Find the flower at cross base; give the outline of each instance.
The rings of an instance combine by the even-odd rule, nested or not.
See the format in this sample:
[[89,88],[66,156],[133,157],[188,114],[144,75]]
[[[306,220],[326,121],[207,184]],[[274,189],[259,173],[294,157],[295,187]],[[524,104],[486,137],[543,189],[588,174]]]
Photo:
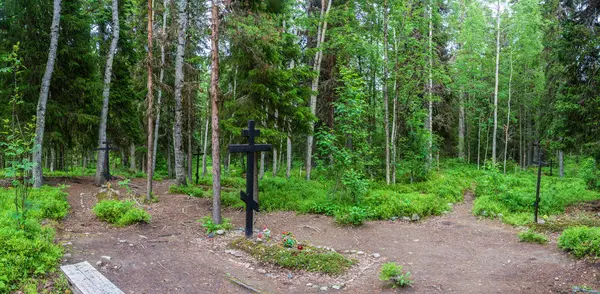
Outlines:
[[296,240],[291,232],[283,232],[282,235],[282,240],[283,246],[288,248],[292,248],[297,244],[297,240]]

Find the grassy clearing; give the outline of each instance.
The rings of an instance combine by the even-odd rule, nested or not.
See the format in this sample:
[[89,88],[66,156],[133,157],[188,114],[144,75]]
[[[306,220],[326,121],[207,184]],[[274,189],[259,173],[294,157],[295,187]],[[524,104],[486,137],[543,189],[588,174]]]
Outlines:
[[338,253],[305,245],[301,251],[294,248],[285,248],[281,246],[254,242],[242,237],[232,241],[231,247],[236,249],[243,250],[258,260],[265,263],[274,264],[283,268],[328,274],[333,276],[342,274],[352,266],[356,262]]
[[143,209],[135,207],[136,203],[133,201],[103,200],[96,204],[93,208],[95,215],[101,220],[112,224],[118,227],[121,227],[137,223],[150,223],[151,216]]
[[61,220],[70,209],[66,199],[67,195],[61,188],[44,187],[39,189],[32,189],[29,198],[29,209],[24,218],[17,217],[14,208],[14,189],[0,189],[0,293],[22,290],[28,293],[37,293],[34,291],[39,284],[43,284],[48,279],[52,279],[55,283],[55,290],[64,292],[67,283],[57,274],[58,265],[63,253],[62,247],[54,243],[55,230],[51,227],[41,225],[42,220],[47,219],[53,221]]

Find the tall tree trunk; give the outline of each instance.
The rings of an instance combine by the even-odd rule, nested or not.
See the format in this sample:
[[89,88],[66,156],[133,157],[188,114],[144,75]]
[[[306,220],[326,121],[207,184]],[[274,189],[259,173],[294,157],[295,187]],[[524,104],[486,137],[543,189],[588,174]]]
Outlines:
[[171,136],[167,136],[167,162],[168,176],[171,180],[173,177],[173,166],[172,161],[171,142]]
[[147,88],[147,114],[148,118],[147,122],[148,128],[147,155],[147,165],[148,170],[147,173],[147,193],[146,198],[149,202],[152,197],[152,183],[154,171],[154,153],[153,155],[154,147],[154,126],[153,115],[154,111],[153,100],[153,72],[152,65],[153,33],[153,8],[152,6],[153,0],[148,0],[148,52],[147,69],[148,73]]
[[384,38],[383,42],[384,50],[384,70],[383,85],[384,107],[384,117],[385,139],[385,153],[386,175],[386,184],[390,185],[390,137],[389,114],[388,85],[388,32],[388,1],[384,0]]
[[481,120],[482,120],[480,115],[478,126],[478,134],[477,151],[477,164],[478,170],[480,167],[480,160],[481,142],[481,131],[482,127],[481,124],[482,124]]
[[187,148],[188,146],[187,159],[187,176],[189,181],[193,183],[192,171],[193,159],[192,161],[193,153],[193,114],[193,108],[192,95],[188,95],[188,112],[187,129],[188,133],[187,135],[188,141]]
[[519,108],[519,160],[520,168],[523,169],[524,167],[524,163],[523,144],[523,135],[522,124],[523,118],[522,113],[523,115],[522,106],[520,103]]
[[399,91],[398,78],[399,61],[398,46],[397,38],[395,29],[393,29],[394,44],[395,60],[394,70],[395,74],[394,83],[394,93],[392,115],[392,132],[391,136],[392,142],[392,154],[391,158],[392,174],[392,183],[396,184],[396,175],[397,145],[398,121],[397,112]]
[[505,131],[505,136],[504,157],[504,162],[503,166],[504,174],[506,174],[507,155],[508,151],[508,146],[510,121],[511,103],[511,87],[513,72],[513,67],[512,52],[511,50],[510,63],[510,72],[509,79],[508,92],[507,113],[507,119]]
[[[276,146],[273,147],[272,162],[272,176],[275,177],[276,177],[277,172],[277,168],[278,150]],[[275,118],[274,129],[277,130],[277,126],[278,112],[276,108],[275,113]]]
[[[99,129],[99,133],[98,146],[103,147],[106,140],[107,117],[108,113],[108,108],[113,62],[117,47],[119,38],[119,32],[120,30],[118,12],[118,0],[112,0],[112,28],[113,34],[107,59],[105,68],[103,92],[102,94],[103,98],[103,105],[101,113]],[[103,150],[99,150],[97,154],[96,174],[95,178],[97,186],[104,183],[104,178],[103,174],[105,165],[105,155]]]
[[203,147],[202,167],[203,172],[202,173],[202,177],[204,177],[207,173],[207,152],[208,140],[209,120],[208,116],[207,115],[205,126],[204,140]]
[[427,157],[428,166],[431,167],[432,160],[433,134],[433,123],[432,119],[433,113],[432,114],[433,104],[432,98],[433,84],[432,74],[433,62],[433,54],[432,33],[433,29],[432,16],[432,1],[430,0],[429,5],[428,11],[429,17],[429,30],[428,49],[429,61],[428,94],[428,110],[427,121],[426,126],[429,133],[428,140],[428,159]]
[[292,139],[291,132],[288,131],[287,138],[287,151],[286,169],[286,177],[289,179],[291,175],[292,161]]
[[130,144],[130,158],[129,156],[130,165],[129,169],[131,172],[135,172],[137,168],[136,167],[136,162],[135,149],[135,145],[132,141]]
[[564,155],[562,150],[559,150],[558,154],[559,168],[559,175],[562,179],[564,176]]
[[188,22],[186,8],[187,10],[187,0],[177,0],[178,18],[178,35],[175,70],[175,89],[174,93],[175,101],[175,114],[174,135],[175,170],[176,182],[179,185],[186,185],[186,172],[184,166],[184,158],[182,128],[183,119],[182,98],[182,92],[184,77],[183,69],[186,40],[186,31]]
[[[320,75],[320,71],[323,53],[321,46],[324,41],[327,28],[327,17],[331,7],[331,0],[329,0],[327,7],[325,9],[325,0],[321,0],[322,4],[318,29],[315,59],[314,58],[313,70],[316,74],[313,78],[311,86],[311,93],[309,105],[312,116],[316,116],[316,101]],[[307,138],[306,168],[306,179],[310,180],[312,165],[312,150],[313,144],[314,122],[310,122],[309,129],[309,134]]]
[[49,93],[50,83],[52,78],[57,51],[59,32],[61,5],[61,0],[54,0],[53,5],[53,16],[51,28],[51,37],[47,63],[41,86],[36,115],[36,123],[33,162],[33,186],[39,188],[43,183],[43,176],[42,172],[43,168],[42,163],[43,135],[44,137],[46,105]]
[[214,223],[221,224],[221,187],[220,178],[221,174],[220,167],[220,155],[219,132],[218,86],[219,78],[219,49],[218,45],[219,31],[219,14],[217,0],[211,0],[212,4],[211,23],[212,30],[211,37],[211,59],[212,63],[211,68],[211,89],[210,93],[211,97],[212,119],[212,163],[213,185],[213,199],[212,218]]
[[499,73],[500,46],[500,21],[501,17],[500,12],[500,0],[498,0],[497,5],[497,19],[496,28],[497,32],[496,45],[496,59],[495,78],[494,101],[494,119],[492,141],[492,161],[495,165],[496,161],[497,137],[497,121],[498,99]]
[[161,50],[161,65],[159,77],[159,83],[157,100],[156,111],[156,115],[154,132],[153,155],[153,161],[152,165],[154,171],[155,170],[156,164],[157,151],[158,141],[158,135],[160,123],[160,118],[162,103],[162,84],[164,76],[165,60],[165,55],[166,29],[168,10],[167,0],[163,0],[163,18],[161,34],[161,38],[162,38],[160,46]]
[[458,134],[458,157],[462,159],[466,158],[465,157],[465,151],[464,153],[465,145],[465,117],[464,96],[463,98],[464,93],[462,89],[462,87],[459,94],[459,111]]
[[50,172],[54,172],[56,165],[56,154],[54,146],[51,146],[50,151],[51,155],[50,156]]

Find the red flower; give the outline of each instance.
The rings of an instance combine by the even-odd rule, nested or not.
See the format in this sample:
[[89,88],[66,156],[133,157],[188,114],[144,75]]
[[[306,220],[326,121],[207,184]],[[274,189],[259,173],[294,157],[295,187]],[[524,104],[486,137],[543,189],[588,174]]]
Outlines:
[[298,250],[303,250],[303,246],[301,245],[299,245],[297,246]]

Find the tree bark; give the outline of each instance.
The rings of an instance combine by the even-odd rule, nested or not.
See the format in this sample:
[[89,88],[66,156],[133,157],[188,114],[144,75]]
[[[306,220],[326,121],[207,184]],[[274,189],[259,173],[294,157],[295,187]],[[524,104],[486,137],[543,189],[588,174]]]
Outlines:
[[148,52],[147,69],[148,73],[147,84],[147,122],[148,130],[147,153],[147,164],[148,169],[147,174],[147,191],[146,200],[150,201],[152,197],[152,183],[154,172],[154,129],[153,112],[154,114],[153,97],[154,94],[153,89],[152,48],[153,50],[153,8],[152,6],[153,0],[148,0],[148,22],[147,26],[148,32]]
[[433,103],[432,99],[433,83],[432,78],[433,58],[433,54],[432,33],[433,29],[432,16],[432,4],[430,0],[429,5],[428,11],[429,17],[429,37],[428,41],[429,53],[429,63],[428,94],[428,109],[427,122],[426,126],[429,133],[428,140],[428,157],[427,161],[430,168],[432,161],[433,133],[432,119],[433,113],[432,114]]
[[287,138],[287,150],[286,173],[286,177],[289,179],[291,175],[292,161],[292,139],[291,132],[288,131]]
[[480,160],[481,142],[481,127],[482,129],[481,123],[482,125],[481,119],[481,115],[479,119],[478,129],[478,133],[477,150],[477,166],[479,170],[480,168]]
[[189,181],[193,183],[192,170],[193,160],[193,129],[193,108],[192,95],[188,95],[188,105],[187,134],[188,141],[187,148],[188,146],[187,158],[187,177]]
[[221,174],[220,167],[220,157],[219,128],[218,90],[219,74],[219,49],[218,45],[219,31],[219,13],[217,0],[211,0],[212,4],[211,21],[212,32],[211,33],[211,89],[212,127],[212,163],[213,185],[213,199],[212,218],[214,223],[219,224],[221,223],[221,188],[220,178]]
[[203,148],[202,167],[203,172],[202,173],[202,177],[204,177],[207,173],[207,152],[208,140],[209,120],[209,119],[207,115],[205,126],[204,141]]
[[559,150],[558,154],[559,168],[559,175],[562,179],[564,176],[564,155],[562,150]]
[[504,159],[503,167],[504,173],[505,175],[506,173],[507,156],[508,150],[508,146],[510,121],[511,103],[511,87],[513,72],[513,67],[512,52],[511,50],[510,63],[510,70],[509,79],[508,92],[507,113],[507,119],[505,133]]
[[167,20],[168,10],[167,0],[163,0],[163,10],[164,8],[161,36],[162,38],[160,46],[161,50],[161,65],[159,77],[159,83],[157,100],[156,111],[156,115],[154,131],[153,156],[152,165],[154,171],[156,166],[157,149],[158,143],[158,135],[160,123],[160,118],[162,102],[162,84],[164,76],[165,58],[166,27]]
[[383,43],[384,49],[384,75],[383,79],[384,113],[385,142],[385,153],[386,175],[386,184],[390,185],[390,136],[389,115],[388,86],[388,32],[388,1],[384,0],[384,45]]
[[396,29],[393,30],[394,42],[395,62],[395,67],[394,65],[396,75],[394,79],[394,92],[392,115],[392,132],[391,136],[392,142],[392,156],[391,160],[392,170],[392,177],[391,182],[395,184],[396,182],[396,175],[397,145],[397,127],[398,122],[397,121],[398,117],[397,112],[399,91],[398,78],[397,79],[399,66],[398,45],[396,33]]
[[47,63],[41,86],[37,108],[36,117],[36,124],[33,160],[33,186],[38,189],[43,183],[43,173],[42,158],[43,140],[45,125],[45,117],[47,100],[49,95],[49,90],[54,68],[56,58],[59,33],[60,20],[61,4],[61,0],[54,0],[53,5],[53,16],[51,28],[51,37]]
[[496,28],[497,32],[496,45],[496,61],[495,78],[494,101],[494,120],[492,140],[492,161],[495,165],[496,161],[497,133],[497,121],[498,99],[499,73],[500,46],[500,21],[501,17],[500,12],[500,0],[498,0],[497,5],[497,19]]
[[175,89],[174,93],[175,101],[175,120],[173,137],[174,141],[175,167],[175,175],[177,185],[186,185],[186,173],[184,165],[184,159],[182,127],[183,119],[182,96],[182,91],[184,79],[183,64],[184,66],[184,57],[186,41],[186,32],[188,19],[186,11],[187,7],[187,0],[177,0],[178,18],[178,36],[176,56],[175,75]]
[[[311,86],[311,94],[309,103],[311,114],[316,117],[316,101],[320,75],[320,71],[323,53],[321,46],[324,41],[327,28],[327,17],[331,7],[331,0],[329,1],[325,10],[325,0],[321,0],[322,3],[319,26],[318,27],[317,42],[316,46],[317,50],[314,61],[313,70],[316,74],[313,78]],[[309,134],[307,138],[306,168],[306,179],[310,180],[312,165],[312,153],[314,126],[314,122],[310,122],[309,129]]]
[[54,146],[51,146],[50,151],[50,172],[54,172],[56,164],[56,157],[55,150]]
[[[104,147],[103,141],[104,143],[106,140],[106,134],[109,98],[112,73],[113,60],[116,53],[119,37],[119,30],[120,32],[118,13],[118,0],[112,0],[112,26],[113,34],[107,59],[105,68],[103,92],[102,94],[103,98],[103,105],[100,120],[98,146],[100,147]],[[104,183],[104,179],[103,174],[105,165],[104,158],[104,150],[98,150],[97,156],[96,173],[95,179],[98,186]]]
[[136,167],[136,162],[135,149],[135,145],[132,141],[130,144],[130,154],[129,156],[130,166],[129,168],[131,172],[135,172],[137,168]]

